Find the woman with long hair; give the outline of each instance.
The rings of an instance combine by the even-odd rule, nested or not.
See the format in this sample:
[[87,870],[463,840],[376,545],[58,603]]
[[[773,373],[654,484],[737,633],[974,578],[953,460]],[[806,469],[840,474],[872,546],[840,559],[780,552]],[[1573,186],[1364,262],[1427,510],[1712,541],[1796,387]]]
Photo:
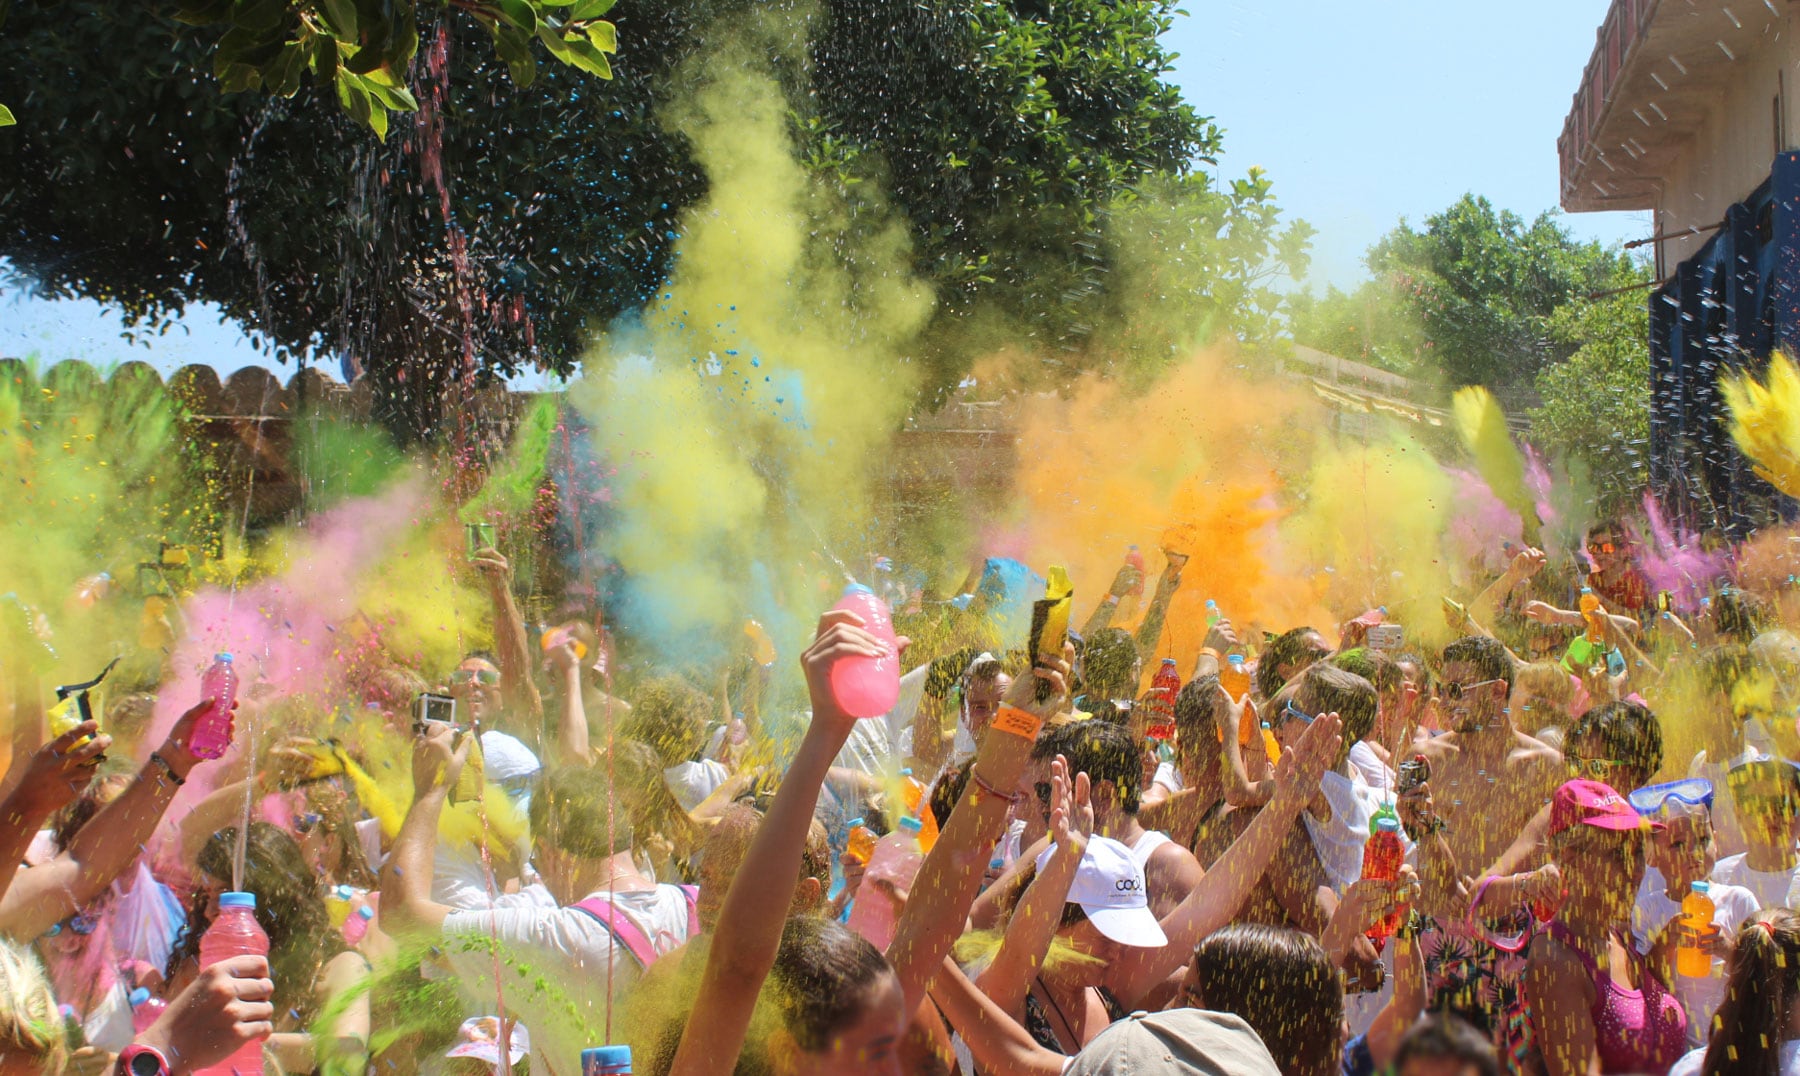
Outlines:
[[1732,956],[1724,1000],[1714,1017],[1709,1044],[1686,1055],[1670,1070],[1670,1076],[1795,1076],[1800,1073],[1800,916],[1785,908],[1765,909],[1740,927]]
[[[366,1061],[370,1021],[367,995],[346,1006],[325,1034],[314,1036],[309,1027],[334,997],[360,990],[369,975],[369,965],[331,925],[317,876],[296,840],[276,825],[253,821],[246,836],[242,888],[257,895],[256,918],[270,940],[269,962],[274,986],[275,1031],[266,1046],[285,1072],[292,1074],[327,1070],[360,1071]],[[184,985],[197,968],[198,942],[218,912],[218,894],[230,889],[238,831],[234,827],[212,835],[196,858],[201,884],[194,896],[187,930],[171,956],[169,975],[171,993]]]

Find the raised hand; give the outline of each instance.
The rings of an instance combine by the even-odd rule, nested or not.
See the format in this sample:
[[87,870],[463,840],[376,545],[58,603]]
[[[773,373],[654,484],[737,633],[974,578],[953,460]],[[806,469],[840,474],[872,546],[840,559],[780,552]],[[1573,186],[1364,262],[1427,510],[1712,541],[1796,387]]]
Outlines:
[[1319,791],[1322,775],[1337,758],[1342,746],[1340,715],[1334,712],[1320,715],[1307,727],[1292,747],[1283,752],[1275,770],[1276,791],[1270,806],[1296,810],[1308,801]]
[[887,644],[866,630],[861,616],[847,610],[830,610],[820,617],[813,642],[801,655],[800,659],[808,685],[814,722],[825,721],[841,724],[846,731],[857,719],[843,712],[838,706],[830,688],[830,670],[838,660],[850,657],[878,658],[889,655]]
[[[1003,700],[1004,704],[1033,714],[1041,719],[1046,719],[1060,712],[1067,698],[1070,673],[1074,658],[1073,644],[1065,642],[1061,657],[1042,657],[1039,664],[1030,670],[1031,676],[1021,676],[1014,679]],[[1050,689],[1043,699],[1038,699],[1036,686],[1040,681],[1050,684]]]
[[1533,547],[1526,547],[1514,555],[1510,565],[1510,571],[1517,580],[1530,579],[1539,573],[1547,564],[1547,556],[1543,550]]
[[447,723],[429,722],[424,725],[414,741],[413,760],[413,775],[415,794],[421,795],[437,786],[454,787],[471,750],[474,739],[473,734],[466,733],[457,738],[457,730]]
[[[101,756],[112,742],[111,736],[99,734],[97,722],[88,721],[78,725],[42,746],[27,761],[25,771],[16,787],[18,795],[23,798],[22,806],[41,817],[47,816],[76,799],[94,778]],[[78,744],[84,737],[92,737],[87,742]]]
[[1088,775],[1083,771],[1070,780],[1067,758],[1058,754],[1051,764],[1051,810],[1049,831],[1054,844],[1078,856],[1083,852],[1095,826],[1095,814],[1091,799],[1091,783]]

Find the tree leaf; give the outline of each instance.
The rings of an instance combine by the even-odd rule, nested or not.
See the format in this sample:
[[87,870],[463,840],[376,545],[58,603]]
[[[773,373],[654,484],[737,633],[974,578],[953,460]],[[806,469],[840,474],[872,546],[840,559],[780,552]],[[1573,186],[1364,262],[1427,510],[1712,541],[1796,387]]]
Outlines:
[[570,54],[568,62],[579,69],[603,79],[612,79],[612,73],[610,64],[605,55],[589,40],[584,37],[567,39]]
[[352,0],[320,0],[319,11],[331,33],[340,40],[353,42],[358,40],[358,21],[356,7]]
[[612,23],[604,21],[595,21],[586,26],[585,31],[588,38],[596,48],[605,53],[616,53],[617,49],[616,27]]
[[16,120],[13,113],[4,105],[0,105],[0,127],[16,125]]
[[273,32],[281,28],[289,14],[288,0],[240,0],[234,8],[231,19],[234,25],[246,30],[261,33]]
[[530,0],[491,0],[499,11],[503,21],[528,34],[536,32],[537,18],[536,8]]
[[569,19],[576,22],[596,19],[603,15],[614,6],[615,0],[576,0],[573,10],[569,14]]

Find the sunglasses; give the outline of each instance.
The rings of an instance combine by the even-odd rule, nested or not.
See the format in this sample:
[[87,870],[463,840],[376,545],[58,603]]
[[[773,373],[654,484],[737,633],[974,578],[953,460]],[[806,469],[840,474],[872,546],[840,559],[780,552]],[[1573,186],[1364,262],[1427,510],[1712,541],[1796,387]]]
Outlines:
[[1565,760],[1571,773],[1578,777],[1585,777],[1604,782],[1608,781],[1613,770],[1621,764],[1618,760],[1603,758],[1582,758],[1568,755]]
[[449,675],[449,683],[457,685],[461,685],[477,682],[483,685],[490,686],[498,685],[500,681],[500,674],[492,670],[474,670],[456,669]]
[[1465,695],[1492,684],[1505,682],[1499,678],[1492,678],[1486,680],[1465,684],[1454,681],[1445,681],[1442,685],[1442,696],[1449,701],[1458,701]]
[[1609,542],[1601,542],[1599,543],[1591,543],[1586,547],[1591,554],[1601,554],[1610,555],[1618,552],[1615,543]]
[[1308,715],[1296,706],[1291,697],[1284,703],[1283,712],[1283,718],[1297,720],[1309,726],[1316,719],[1316,715]]
[[83,914],[77,914],[52,926],[44,933],[43,937],[55,937],[61,934],[65,928],[65,923],[68,930],[76,936],[89,936],[98,928],[98,920]]

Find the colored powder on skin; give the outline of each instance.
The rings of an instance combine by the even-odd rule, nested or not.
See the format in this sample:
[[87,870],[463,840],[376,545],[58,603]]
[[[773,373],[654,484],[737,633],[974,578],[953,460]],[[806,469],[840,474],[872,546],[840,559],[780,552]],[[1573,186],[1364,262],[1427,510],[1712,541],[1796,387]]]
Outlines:
[[[753,615],[769,629],[782,653],[798,653],[820,605],[819,581],[828,580],[829,605],[867,543],[870,483],[914,394],[913,367],[901,358],[934,309],[930,291],[910,274],[906,232],[864,188],[841,189],[797,164],[787,130],[788,108],[776,83],[745,43],[770,30],[753,18],[750,29],[692,71],[693,93],[663,117],[688,140],[709,181],[708,197],[683,217],[674,274],[654,303],[632,322],[617,323],[597,344],[569,398],[593,427],[594,444],[617,473],[611,484],[618,515],[604,534],[587,536],[629,579],[613,616],[652,644],[696,657],[739,643],[742,620]],[[764,577],[752,587],[744,566],[762,564]]]

